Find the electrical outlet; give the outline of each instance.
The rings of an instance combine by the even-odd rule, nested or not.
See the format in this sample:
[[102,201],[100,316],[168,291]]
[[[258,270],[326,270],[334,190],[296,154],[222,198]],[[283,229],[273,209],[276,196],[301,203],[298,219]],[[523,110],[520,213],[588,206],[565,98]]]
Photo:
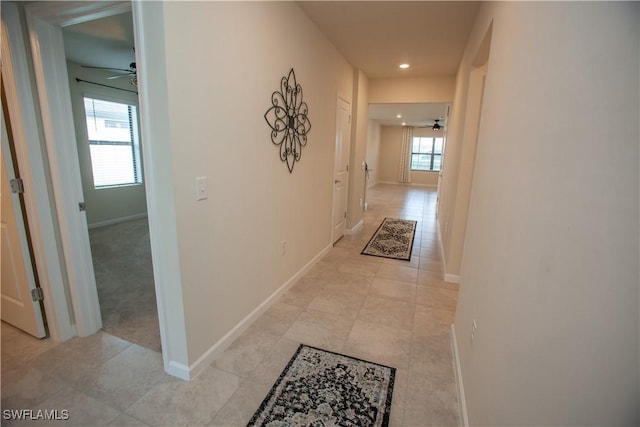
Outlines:
[[472,319],[471,337],[471,341],[473,344],[477,330],[477,323],[475,319],[473,321]]
[[286,253],[286,240],[282,240],[281,243],[280,248],[280,252],[281,256],[284,256]]
[[363,205],[363,200],[361,197],[359,200],[359,206],[362,207]]

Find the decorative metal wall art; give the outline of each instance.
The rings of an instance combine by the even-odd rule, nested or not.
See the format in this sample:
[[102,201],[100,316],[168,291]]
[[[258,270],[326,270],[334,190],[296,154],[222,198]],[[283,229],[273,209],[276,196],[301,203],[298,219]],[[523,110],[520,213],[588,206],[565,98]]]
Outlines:
[[292,173],[295,162],[300,160],[302,147],[306,146],[308,133],[311,127],[311,123],[308,117],[308,106],[303,100],[303,93],[301,85],[297,82],[293,67],[287,76],[282,77],[280,91],[274,91],[271,97],[272,106],[267,111],[264,116],[271,129],[271,142],[280,147],[280,159],[287,164],[288,170]]

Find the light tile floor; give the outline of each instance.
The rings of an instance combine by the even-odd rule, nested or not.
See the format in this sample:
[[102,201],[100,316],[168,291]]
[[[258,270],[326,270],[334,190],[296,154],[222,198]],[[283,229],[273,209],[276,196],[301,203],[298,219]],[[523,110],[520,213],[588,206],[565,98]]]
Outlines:
[[[436,192],[432,189],[394,185],[380,185],[369,191],[369,205],[362,232],[342,238],[324,259],[316,265],[200,375],[189,383],[163,373],[161,354],[103,332],[58,345],[50,340],[38,341],[3,323],[2,328],[2,409],[68,409],[71,419],[55,425],[170,426],[242,426],[246,424],[301,342],[398,368],[391,413],[391,426],[458,426],[458,407],[450,345],[450,325],[453,321],[458,292],[457,285],[441,281],[442,269],[435,215]],[[385,216],[419,220],[411,261],[400,261],[360,255],[360,252]],[[3,421],[2,425],[50,425],[45,422]]]

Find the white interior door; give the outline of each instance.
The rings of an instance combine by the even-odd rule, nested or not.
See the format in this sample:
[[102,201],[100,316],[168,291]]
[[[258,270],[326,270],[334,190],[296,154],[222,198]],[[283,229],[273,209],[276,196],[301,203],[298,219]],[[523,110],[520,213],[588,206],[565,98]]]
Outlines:
[[1,219],[0,223],[1,257],[0,275],[1,279],[0,291],[2,320],[13,325],[38,338],[46,337],[42,311],[39,301],[32,301],[31,291],[37,287],[29,253],[23,216],[18,193],[12,193],[9,180],[15,176],[4,119],[2,121],[2,158],[0,162],[1,174],[0,200]]
[[332,242],[334,243],[344,235],[346,222],[349,170],[350,129],[351,115],[351,104],[338,96],[337,106],[336,121],[335,155],[334,164],[334,184],[333,207],[333,225]]

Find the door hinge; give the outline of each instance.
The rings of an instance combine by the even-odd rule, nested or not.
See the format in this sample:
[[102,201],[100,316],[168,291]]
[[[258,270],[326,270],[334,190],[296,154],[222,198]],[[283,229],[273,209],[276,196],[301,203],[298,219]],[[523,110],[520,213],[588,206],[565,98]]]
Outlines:
[[85,202],[81,202],[77,205],[79,205],[79,211],[83,212],[86,211],[86,204]]
[[347,163],[346,168],[347,173],[349,170],[349,166]]
[[24,184],[22,179],[20,178],[15,178],[10,180],[10,185],[12,194],[13,193],[24,193]]
[[344,215],[345,220],[347,216],[347,212],[345,210]]
[[42,289],[43,288],[37,287],[31,290],[31,296],[33,301],[41,301],[45,298],[44,297]]

